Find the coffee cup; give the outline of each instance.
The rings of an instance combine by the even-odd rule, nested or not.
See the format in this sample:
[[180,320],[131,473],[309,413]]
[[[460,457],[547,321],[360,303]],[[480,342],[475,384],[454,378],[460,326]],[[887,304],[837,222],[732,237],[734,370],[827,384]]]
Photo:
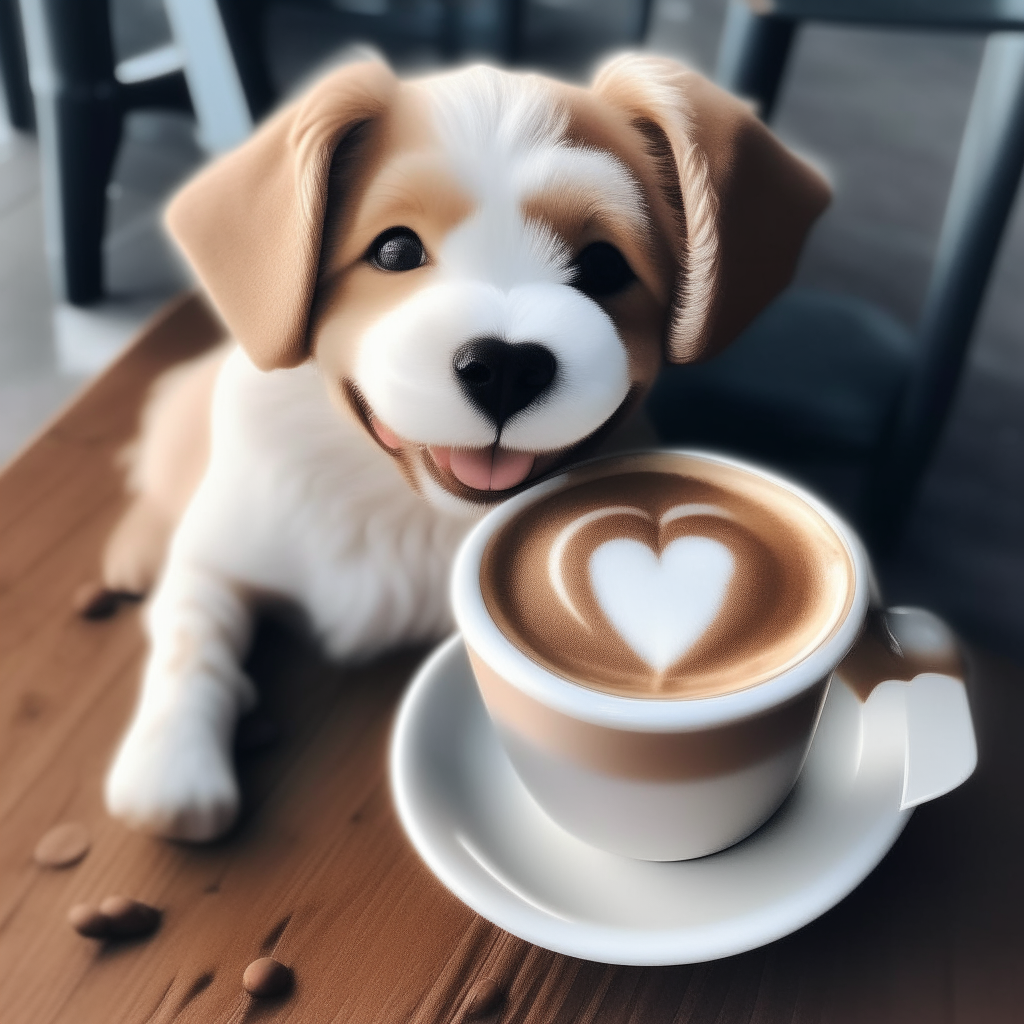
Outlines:
[[722,455],[689,451],[653,451],[593,460],[544,481],[493,509],[469,534],[457,555],[452,578],[453,607],[484,702],[506,753],[528,791],[553,820],[584,841],[613,853],[654,861],[689,859],[715,853],[741,840],[767,821],[790,792],[799,775],[836,668],[863,701],[882,680],[913,679],[923,672],[962,678],[954,637],[941,622],[923,611],[884,612],[873,600],[873,574],[860,538],[842,519],[806,490],[772,473]]

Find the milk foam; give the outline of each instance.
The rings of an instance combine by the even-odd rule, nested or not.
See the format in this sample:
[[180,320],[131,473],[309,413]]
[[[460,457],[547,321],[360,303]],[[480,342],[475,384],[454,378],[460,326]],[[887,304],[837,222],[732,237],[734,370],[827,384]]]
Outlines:
[[730,551],[719,542],[704,537],[681,537],[668,544],[659,557],[651,548],[635,540],[623,538],[608,541],[596,548],[590,558],[589,571],[594,592],[602,611],[631,649],[658,673],[662,673],[686,653],[719,615],[734,571],[734,560]]
[[669,452],[606,461],[571,473],[570,484],[522,510],[490,539],[481,564],[481,587],[487,609],[504,635],[532,659],[572,681],[629,697],[669,698],[709,696],[753,685],[784,670],[826,639],[842,620],[852,596],[853,567],[842,541],[811,505],[773,481],[725,464]]

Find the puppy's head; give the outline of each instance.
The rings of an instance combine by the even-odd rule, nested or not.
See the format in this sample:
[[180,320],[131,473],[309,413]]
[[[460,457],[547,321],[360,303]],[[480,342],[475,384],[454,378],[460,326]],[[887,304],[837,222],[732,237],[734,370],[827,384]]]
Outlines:
[[379,61],[339,68],[270,120],[245,145],[202,171],[169,206],[167,222],[230,329],[258,366],[269,371],[315,359],[333,393],[429,499],[482,505],[499,499],[587,450],[639,403],[665,360],[688,363],[725,346],[790,279],[806,231],[829,200],[824,182],[776,141],[744,105],[687,68],[665,58],[625,56],[604,66],[590,90],[482,67],[402,83]]

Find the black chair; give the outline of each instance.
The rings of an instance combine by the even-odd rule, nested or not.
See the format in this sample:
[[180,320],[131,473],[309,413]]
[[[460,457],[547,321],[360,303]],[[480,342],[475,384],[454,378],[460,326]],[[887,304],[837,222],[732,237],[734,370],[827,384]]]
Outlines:
[[[167,66],[175,48],[171,46],[117,65],[111,38],[109,0],[19,0],[0,0],[0,62],[11,121],[17,127],[28,129],[38,120],[42,166],[47,249],[53,286],[58,297],[75,305],[87,305],[103,297],[102,244],[106,214],[106,191],[120,142],[124,116],[131,110],[154,106],[196,112],[200,122],[200,139],[213,153],[238,143],[279,98],[267,60],[264,17],[273,0],[211,0],[189,3],[164,0],[177,40],[177,63]],[[461,0],[440,0],[440,14],[431,30],[431,39],[443,57],[456,58],[462,47]],[[499,48],[509,59],[519,54],[525,20],[525,0],[496,0],[501,27]],[[277,0],[332,11],[332,0]],[[641,0],[638,32],[645,33],[652,0]],[[212,28],[223,33],[225,48],[202,37]],[[390,18],[365,19],[364,30],[374,21],[387,22]],[[34,104],[27,88],[31,78]]]
[[[269,8],[274,2],[329,11],[333,6],[330,0],[207,0],[211,4],[216,4],[234,60],[236,71],[255,121],[265,113],[277,98],[271,79],[267,57],[263,23]],[[495,33],[494,44],[495,55],[507,64],[514,64],[522,60],[529,10],[528,0],[494,0]],[[440,0],[440,16],[432,39],[444,59],[455,60],[464,50],[463,3],[459,0]],[[648,31],[653,0],[639,0],[632,41],[643,41]],[[372,33],[374,21],[387,26],[389,18],[380,16],[363,20],[363,30]],[[173,8],[174,0],[167,7]]]
[[[224,30],[232,61],[253,121],[258,122],[280,98],[271,74],[267,50],[266,19],[271,6],[278,4],[338,14],[338,7],[329,0],[203,0],[208,9],[203,11],[203,3],[183,4],[174,0],[165,0],[176,36],[188,49],[183,37],[188,35],[187,17],[208,16],[215,6]],[[426,36],[445,59],[455,59],[461,51],[460,0],[440,0],[439,17]],[[403,25],[399,16],[388,13],[361,16],[346,12],[342,15],[353,25],[359,41],[383,32],[419,36],[425,35],[418,24]]]
[[[106,191],[120,143],[124,118],[129,111],[142,108],[167,108],[202,113],[202,100],[223,106],[223,96],[215,95],[224,82],[204,74],[200,83],[186,82],[188,53],[172,44],[118,65],[112,43],[109,0],[20,0],[20,26],[17,0],[0,0],[0,52],[8,101],[15,125],[30,127],[34,108],[26,93],[26,83],[31,79],[43,174],[44,225],[51,280],[58,298],[76,305],[88,305],[103,297],[102,243],[106,218]],[[278,100],[265,55],[263,15],[269,0],[210,0],[210,7],[223,28],[244,111],[227,130],[228,141],[212,140],[211,151],[235,144]],[[443,0],[441,50],[450,54],[456,38],[452,23],[458,0]],[[190,7],[165,3],[171,17]],[[194,100],[189,87],[199,84],[206,90]],[[24,52],[27,48],[29,75],[25,74]]]
[[[528,18],[528,0],[499,0],[498,7],[499,24],[498,41],[498,55],[506,64],[516,64],[522,59]],[[646,38],[650,22],[653,0],[639,0],[631,42],[642,43]]]
[[12,127],[22,131],[34,131],[35,122],[25,49],[17,0],[0,0],[0,73],[6,102],[8,119]]
[[108,0],[21,0],[20,12],[28,56],[41,155],[46,245],[52,284],[60,299],[83,306],[102,298],[102,244],[106,215],[106,192],[120,142],[125,114],[134,109],[155,107],[191,111],[190,97],[171,47],[117,65],[113,51]]
[[[876,551],[886,551],[896,543],[947,416],[1024,162],[1024,4],[985,0],[777,0],[757,4],[758,14],[740,0],[731,0],[720,50],[717,77],[727,88],[758,101],[763,118],[770,118],[789,54],[801,23],[812,20],[864,25],[946,28],[990,33],[961,145],[924,304],[913,331],[870,303],[853,297],[799,289],[786,292],[725,352],[704,365],[669,368],[652,395],[648,410],[665,441],[719,447],[780,465],[843,502]],[[840,490],[842,477],[855,479],[858,491],[850,498]]]

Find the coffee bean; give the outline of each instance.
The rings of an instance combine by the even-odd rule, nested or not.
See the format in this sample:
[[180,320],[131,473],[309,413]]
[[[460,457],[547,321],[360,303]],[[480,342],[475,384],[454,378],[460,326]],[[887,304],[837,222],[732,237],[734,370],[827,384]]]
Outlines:
[[75,904],[68,913],[67,920],[76,931],[85,937],[100,939],[107,938],[109,934],[109,919],[95,907],[89,904]]
[[504,999],[504,995],[500,988],[494,980],[486,977],[477,980],[470,989],[465,1002],[465,1018],[469,1020],[477,1019],[488,1015],[495,1011]]
[[34,851],[34,860],[41,866],[52,868],[62,868],[71,866],[82,860],[89,851],[91,844],[89,833],[84,825],[74,822],[66,822],[51,828],[38,842]]
[[78,904],[72,907],[68,914],[68,922],[83,936],[100,939],[110,939],[144,937],[155,931],[161,922],[161,911],[141,902],[117,894],[103,899],[98,908],[88,904]]
[[158,928],[161,920],[161,914],[159,910],[144,903],[122,896],[114,895],[106,898],[100,903],[99,911],[108,921],[107,937],[142,937],[150,934]]
[[75,612],[84,619],[96,621],[109,618],[116,614],[122,604],[140,600],[140,595],[126,591],[108,589],[98,582],[87,582],[77,588],[72,599],[72,606]]
[[109,590],[99,583],[95,582],[87,582],[77,588],[72,598],[72,606],[75,612],[83,618],[90,620],[99,620],[108,618],[114,615],[119,608],[120,602],[115,592]]
[[253,962],[245,969],[242,980],[244,989],[256,998],[283,995],[291,987],[293,980],[292,970],[272,957],[263,957]]

